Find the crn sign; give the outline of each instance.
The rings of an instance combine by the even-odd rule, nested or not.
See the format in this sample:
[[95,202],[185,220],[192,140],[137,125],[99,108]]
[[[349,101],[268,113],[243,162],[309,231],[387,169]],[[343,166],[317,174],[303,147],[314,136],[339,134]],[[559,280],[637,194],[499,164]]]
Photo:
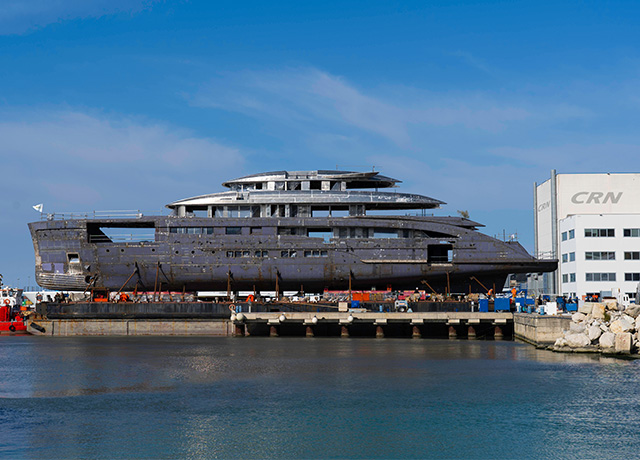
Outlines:
[[618,193],[610,192],[592,192],[582,191],[572,195],[571,202],[575,204],[605,204],[609,203],[613,204],[617,204],[621,198],[624,192],[616,192]]

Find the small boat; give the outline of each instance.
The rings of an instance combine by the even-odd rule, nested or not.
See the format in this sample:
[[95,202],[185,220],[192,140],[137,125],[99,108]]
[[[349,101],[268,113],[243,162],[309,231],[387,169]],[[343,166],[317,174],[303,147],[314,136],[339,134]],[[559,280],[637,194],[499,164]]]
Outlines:
[[0,289],[0,335],[11,334],[27,334],[27,328],[24,317],[21,312],[22,296],[22,290],[9,288],[8,287]]

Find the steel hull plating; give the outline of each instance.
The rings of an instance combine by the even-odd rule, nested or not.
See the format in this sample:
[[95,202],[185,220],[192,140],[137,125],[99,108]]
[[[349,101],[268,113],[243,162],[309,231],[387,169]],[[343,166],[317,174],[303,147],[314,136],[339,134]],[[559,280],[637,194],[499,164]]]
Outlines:
[[[301,290],[318,293],[324,289],[383,289],[390,286],[394,289],[425,288],[421,281],[425,280],[438,292],[482,292],[488,287],[501,287],[509,273],[551,272],[558,265],[556,260],[538,260],[532,257],[517,243],[503,242],[479,233],[470,227],[460,226],[458,218],[400,217],[393,218],[370,216],[330,218],[232,218],[158,217],[131,219],[79,220],[48,220],[29,224],[36,255],[36,280],[40,286],[51,289],[83,290],[90,286],[130,290],[228,290]],[[98,240],[92,232],[98,227],[153,228],[151,241],[118,242],[108,239]],[[380,238],[372,229],[369,237],[347,237],[353,228],[395,229],[409,237]],[[283,229],[326,229],[332,236],[323,238],[308,234],[283,234]],[[173,228],[195,229],[193,233],[175,233]]]

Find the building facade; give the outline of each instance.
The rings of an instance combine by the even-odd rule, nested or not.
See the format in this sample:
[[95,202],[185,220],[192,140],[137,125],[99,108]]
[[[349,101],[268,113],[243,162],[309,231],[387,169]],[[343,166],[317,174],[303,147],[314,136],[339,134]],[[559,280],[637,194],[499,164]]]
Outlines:
[[606,174],[557,174],[552,170],[550,179],[541,184],[534,184],[535,256],[542,258],[558,258],[558,271],[539,276],[538,289],[541,293],[580,297],[620,292],[635,296],[640,280],[640,173]]

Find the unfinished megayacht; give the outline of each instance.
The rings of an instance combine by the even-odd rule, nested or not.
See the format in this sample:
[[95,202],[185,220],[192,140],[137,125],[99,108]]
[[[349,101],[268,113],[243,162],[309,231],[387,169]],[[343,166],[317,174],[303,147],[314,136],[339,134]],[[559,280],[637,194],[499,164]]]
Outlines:
[[[246,176],[223,184],[229,191],[180,200],[166,206],[173,211],[170,216],[144,216],[139,214],[126,218],[101,218],[95,215],[72,218],[50,214],[43,220],[29,224],[36,256],[36,280],[41,287],[60,290],[84,290],[89,287],[132,290],[210,290],[296,290],[319,292],[325,289],[386,289],[413,289],[425,281],[437,292],[482,292],[488,285],[502,287],[508,274],[553,271],[558,261],[534,259],[518,242],[504,242],[477,232],[479,224],[464,218],[427,216],[425,210],[439,207],[443,202],[421,195],[382,191],[394,187],[400,181],[372,172],[323,171],[279,171]],[[419,216],[389,214],[400,211],[415,210]]]

